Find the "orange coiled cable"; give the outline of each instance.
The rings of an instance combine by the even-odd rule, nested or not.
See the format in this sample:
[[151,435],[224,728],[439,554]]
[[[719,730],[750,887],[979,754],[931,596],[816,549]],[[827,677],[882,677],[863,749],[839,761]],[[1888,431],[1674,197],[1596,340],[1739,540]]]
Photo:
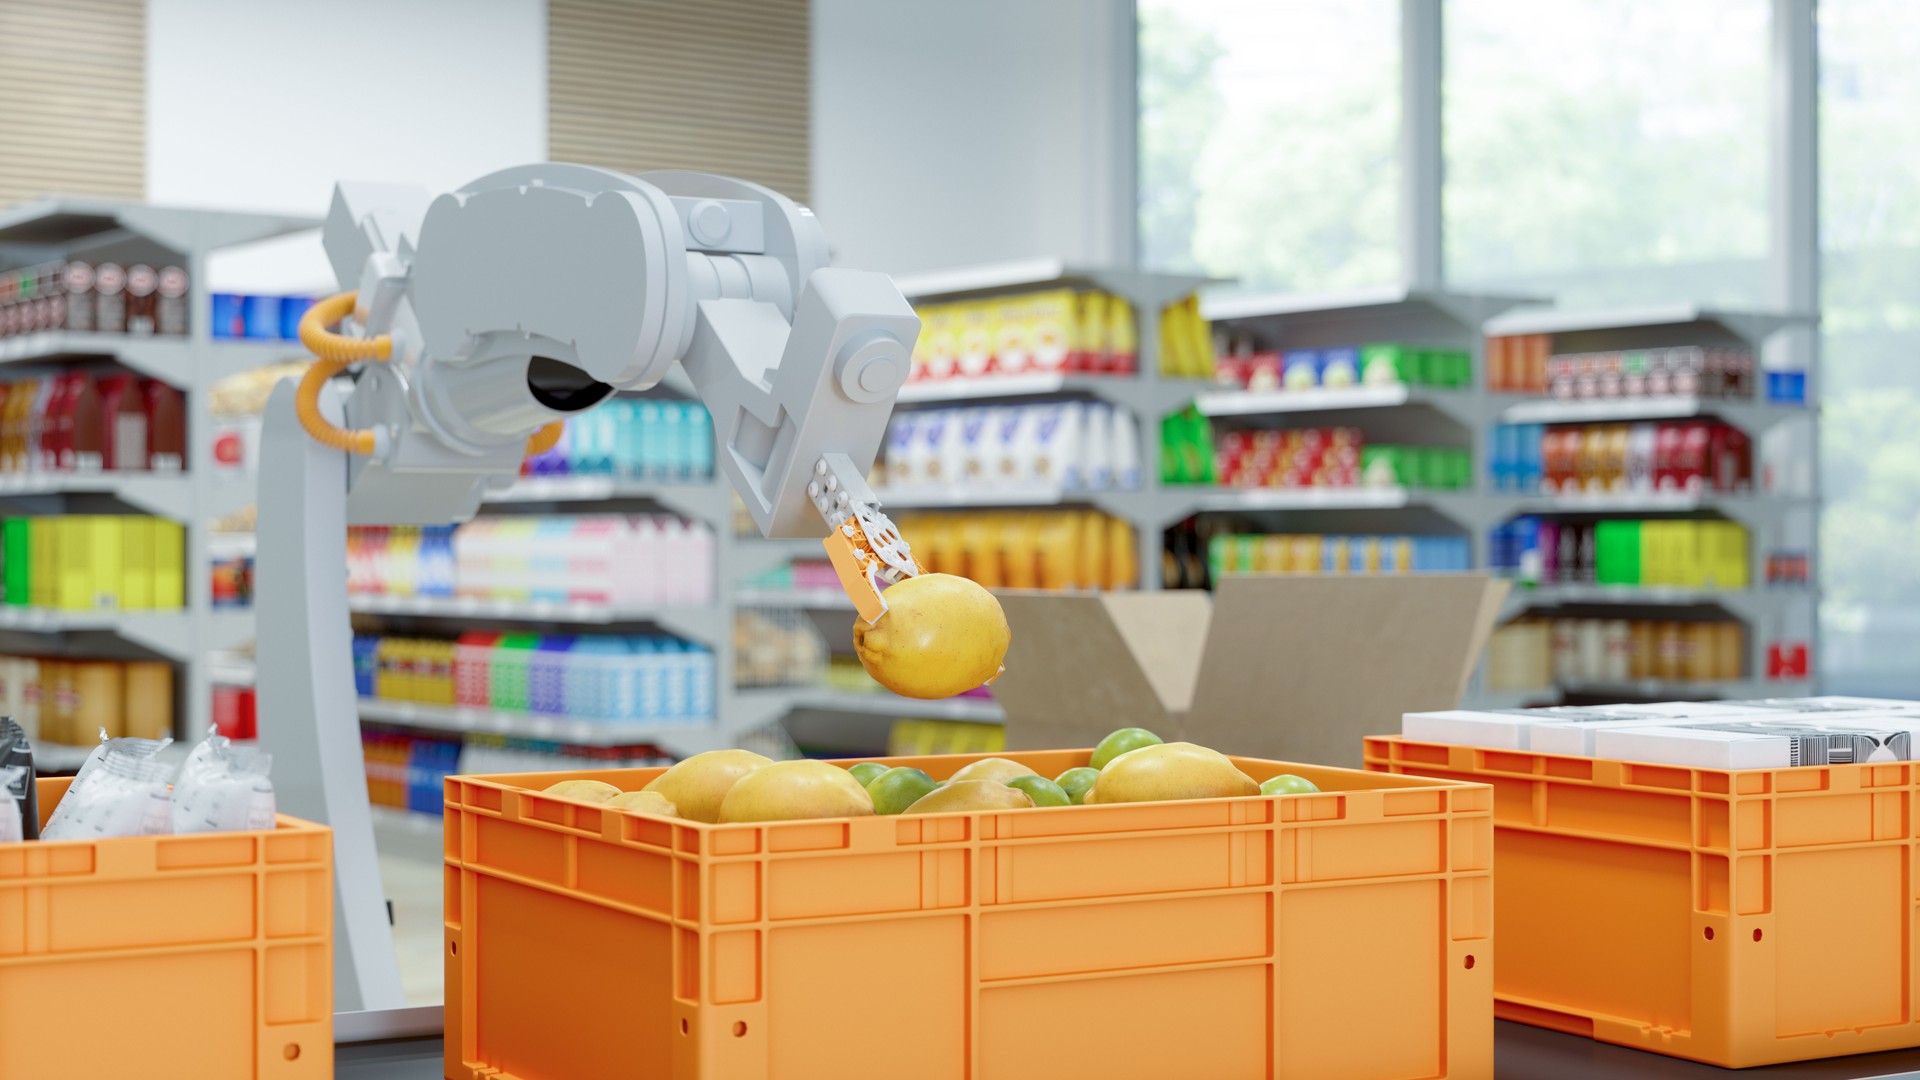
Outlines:
[[322,299],[307,310],[299,326],[300,341],[319,358],[302,377],[296,393],[296,413],[303,428],[311,438],[323,445],[365,456],[373,454],[376,446],[375,433],[370,429],[349,430],[332,424],[319,411],[319,393],[325,382],[354,363],[364,360],[384,360],[390,359],[392,344],[389,334],[369,338],[354,338],[327,329],[353,311],[357,293],[350,291]]
[[[322,385],[354,363],[367,360],[385,361],[391,358],[392,338],[385,334],[369,338],[354,338],[328,329],[353,310],[358,293],[350,291],[322,299],[307,310],[299,326],[300,340],[318,359],[303,376],[296,392],[296,412],[305,432],[322,445],[366,456],[375,453],[375,434],[371,429],[347,430],[324,419],[317,403]],[[533,456],[550,450],[560,441],[564,424],[557,421],[543,427],[527,440],[525,456]]]

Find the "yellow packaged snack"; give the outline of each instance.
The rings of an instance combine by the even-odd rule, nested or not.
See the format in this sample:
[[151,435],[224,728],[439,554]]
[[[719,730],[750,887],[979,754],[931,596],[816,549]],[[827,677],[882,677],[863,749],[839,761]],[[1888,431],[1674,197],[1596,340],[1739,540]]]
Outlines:
[[993,352],[997,335],[998,302],[986,301],[957,305],[956,375],[960,377],[977,377],[987,375],[992,368]]
[[1077,565],[1080,547],[1078,534],[1080,521],[1079,515],[1069,512],[1055,512],[1039,515],[1042,520],[1039,532],[1039,587],[1046,590],[1063,591],[1073,588],[1078,578]]
[[1069,369],[1075,371],[1106,371],[1110,351],[1111,329],[1108,314],[1108,295],[1098,291],[1088,291],[1075,294],[1076,324],[1072,355],[1069,360]]
[[1104,588],[1108,577],[1107,561],[1109,541],[1109,532],[1105,515],[1097,511],[1084,511],[1079,514],[1080,520],[1079,539],[1081,554],[1076,570],[1075,581],[1076,587],[1083,590],[1098,590]]
[[1025,299],[1030,369],[1041,372],[1061,372],[1069,370],[1077,342],[1076,326],[1077,314],[1074,294],[1069,290],[1062,289],[1033,294]]
[[1001,555],[1001,523],[997,515],[974,513],[963,516],[959,528],[965,568],[961,575],[988,589],[1004,588]]
[[994,327],[994,353],[993,370],[1002,374],[1019,374],[1028,371],[1032,365],[1032,343],[1033,317],[1028,298],[1022,295],[999,299]]
[[1138,551],[1136,535],[1131,523],[1124,519],[1115,517],[1108,519],[1108,564],[1107,587],[1116,590],[1137,588],[1139,581]]
[[1001,522],[1003,554],[1004,585],[1010,589],[1035,589],[1040,587],[1039,566],[1039,549],[1042,514],[1026,512],[1007,515]]
[[1138,340],[1134,312],[1126,300],[1116,296],[1109,296],[1107,302],[1111,351],[1104,370],[1118,374],[1134,374],[1137,369],[1137,352]]

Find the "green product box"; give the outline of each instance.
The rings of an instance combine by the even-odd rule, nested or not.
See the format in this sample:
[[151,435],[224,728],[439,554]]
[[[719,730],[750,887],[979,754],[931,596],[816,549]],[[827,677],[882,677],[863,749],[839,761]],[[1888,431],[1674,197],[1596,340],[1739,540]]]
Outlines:
[[1216,583],[1228,572],[1228,564],[1232,556],[1233,537],[1226,535],[1215,535],[1208,540],[1208,562],[1209,580]]
[[1162,419],[1160,427],[1160,476],[1162,484],[1177,484],[1185,482],[1180,474],[1182,456],[1179,448],[1180,430],[1177,416],[1169,416]]
[[0,525],[0,559],[4,559],[4,604],[12,606],[27,606],[31,599],[31,586],[30,521],[25,518],[7,518]]
[[1410,452],[1412,448],[1394,445],[1367,445],[1362,447],[1360,459],[1360,483],[1365,486],[1413,486],[1416,482],[1414,455]]
[[1454,388],[1469,388],[1473,381],[1472,352],[1464,350],[1455,350],[1448,353],[1449,380],[1447,385]]
[[1597,523],[1595,530],[1596,581],[1600,584],[1613,585],[1641,585],[1641,555],[1642,547],[1641,522],[1634,520],[1608,520]]
[[541,640],[540,635],[531,633],[503,634],[496,644],[496,652],[489,678],[492,706],[497,709],[512,711],[524,711],[528,708],[530,669],[530,661]]
[[1361,382],[1368,385],[1413,384],[1418,382],[1417,374],[1414,370],[1414,352],[1406,346],[1396,343],[1377,343],[1362,346],[1360,350]]

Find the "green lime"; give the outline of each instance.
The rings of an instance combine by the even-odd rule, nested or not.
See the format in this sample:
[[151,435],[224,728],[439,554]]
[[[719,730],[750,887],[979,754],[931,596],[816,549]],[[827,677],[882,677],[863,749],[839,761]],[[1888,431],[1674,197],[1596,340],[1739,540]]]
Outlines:
[[851,776],[864,787],[889,770],[889,767],[877,762],[862,762],[847,768]]
[[1100,773],[1096,768],[1083,766],[1069,769],[1059,775],[1054,782],[1065,791],[1074,804],[1082,804],[1088,791],[1099,777]]
[[1030,797],[1035,807],[1049,807],[1073,805],[1075,801],[1059,784],[1038,775],[1029,775],[1015,778],[1007,782],[1006,786],[1023,792]]
[[902,766],[888,769],[868,783],[867,791],[874,804],[875,812],[882,815],[898,814],[939,786],[929,775],[920,769]]
[[1294,774],[1282,774],[1271,778],[1260,785],[1260,792],[1264,795],[1311,793],[1321,791],[1313,782]]
[[1090,766],[1095,769],[1102,769],[1115,758],[1134,749],[1162,743],[1163,739],[1149,731],[1138,727],[1118,729],[1102,739],[1094,750]]

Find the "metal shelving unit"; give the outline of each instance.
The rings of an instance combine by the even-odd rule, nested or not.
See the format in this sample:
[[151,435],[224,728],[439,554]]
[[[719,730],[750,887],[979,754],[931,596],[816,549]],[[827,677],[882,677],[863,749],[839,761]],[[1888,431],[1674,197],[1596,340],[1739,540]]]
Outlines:
[[[1636,493],[1556,496],[1512,495],[1502,509],[1501,520],[1514,513],[1604,516],[1645,514],[1723,517],[1746,526],[1750,537],[1749,589],[1722,591],[1555,585],[1515,592],[1508,602],[1507,616],[1542,607],[1605,607],[1616,617],[1657,614],[1678,607],[1722,608],[1748,627],[1747,678],[1732,682],[1688,683],[1641,682],[1606,686],[1565,685],[1564,692],[1592,696],[1697,698],[1779,696],[1811,692],[1810,682],[1765,680],[1768,644],[1793,622],[1812,634],[1819,594],[1812,584],[1771,585],[1766,582],[1766,553],[1781,547],[1786,531],[1799,521],[1811,537],[1819,492],[1811,489],[1733,495],[1714,493]],[[1486,321],[1485,335],[1549,334],[1554,354],[1688,345],[1745,347],[1752,351],[1757,369],[1769,340],[1782,331],[1810,326],[1816,318],[1807,314],[1740,312],[1686,303],[1594,311],[1549,308],[1509,311]],[[1765,400],[1763,385],[1753,399],[1724,399],[1698,396],[1565,400],[1489,394],[1492,422],[1545,424],[1637,421],[1714,417],[1740,428],[1752,439],[1757,484],[1762,434],[1777,424],[1817,417],[1817,403],[1776,403]]]
[[315,228],[320,222],[302,217],[157,207],[115,200],[59,197],[37,200],[0,211],[0,263],[22,265],[71,257],[115,258],[114,250],[134,245],[164,248],[187,272],[192,285],[188,335],[175,337],[48,331],[0,339],[0,376],[54,370],[69,363],[112,362],[175,387],[185,394],[188,452],[183,474],[111,473],[10,476],[0,479],[0,497],[13,513],[58,514],[69,497],[109,497],[138,511],[185,523],[185,607],[179,611],[55,612],[16,608],[0,609],[0,630],[63,637],[51,647],[67,649],[72,634],[104,633],[136,644],[179,663],[181,712],[177,735],[190,742],[206,733],[211,716],[212,651],[229,648],[252,637],[252,613],[211,606],[209,522],[245,506],[254,498],[253,482],[218,474],[214,460],[209,388],[228,376],[303,354],[297,342],[214,339],[208,269],[210,255],[219,249]]
[[[1473,386],[1457,390],[1394,385],[1266,391],[1206,390],[1194,399],[1203,415],[1234,420],[1270,417],[1283,424],[1336,423],[1359,425],[1377,440],[1472,446],[1475,453],[1475,484],[1463,492],[1376,488],[1284,490],[1192,489],[1186,502],[1160,508],[1169,523],[1185,512],[1378,511],[1381,532],[1395,531],[1419,513],[1430,526],[1434,514],[1468,536],[1474,565],[1486,566],[1492,527],[1521,513],[1590,516],[1715,514],[1748,526],[1753,539],[1752,588],[1734,591],[1623,589],[1556,585],[1513,593],[1505,618],[1539,608],[1599,608],[1622,617],[1692,606],[1721,608],[1750,626],[1749,672],[1764,673],[1766,641],[1786,613],[1798,611],[1810,622],[1817,593],[1810,587],[1765,587],[1764,558],[1789,516],[1813,509],[1813,493],[1736,495],[1672,493],[1550,496],[1493,490],[1486,466],[1492,426],[1504,423],[1574,423],[1718,416],[1757,438],[1772,424],[1813,414],[1812,407],[1696,397],[1563,401],[1489,392],[1485,382],[1485,336],[1516,334],[1553,334],[1555,352],[1689,345],[1745,344],[1759,357],[1763,345],[1776,331],[1808,322],[1807,316],[1738,312],[1682,304],[1590,312],[1535,307],[1529,298],[1473,295],[1390,287],[1320,295],[1225,296],[1208,299],[1201,311],[1209,320],[1252,332],[1265,348],[1310,348],[1392,341],[1471,349],[1476,363]],[[1729,684],[1638,684],[1616,688],[1624,697],[1658,693],[1676,697],[1777,695],[1805,687],[1753,678]],[[1485,691],[1477,678],[1468,703],[1495,708],[1535,702],[1589,687],[1546,687],[1525,691]]]

